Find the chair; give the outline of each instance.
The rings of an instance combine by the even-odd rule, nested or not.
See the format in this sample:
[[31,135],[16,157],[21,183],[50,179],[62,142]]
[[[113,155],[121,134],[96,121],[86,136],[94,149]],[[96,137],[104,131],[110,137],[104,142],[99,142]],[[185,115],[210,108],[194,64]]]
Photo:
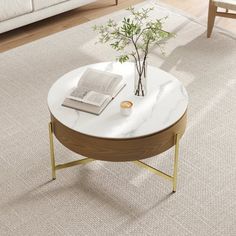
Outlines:
[[[236,0],[210,0],[209,3],[208,23],[207,36],[209,38],[210,38],[213,28],[215,20],[216,15],[217,16],[229,18],[235,18],[236,20],[236,14],[234,13],[229,13],[228,10],[231,10],[236,11]],[[217,7],[226,9],[226,11],[225,12],[221,12],[216,9],[219,8]]]

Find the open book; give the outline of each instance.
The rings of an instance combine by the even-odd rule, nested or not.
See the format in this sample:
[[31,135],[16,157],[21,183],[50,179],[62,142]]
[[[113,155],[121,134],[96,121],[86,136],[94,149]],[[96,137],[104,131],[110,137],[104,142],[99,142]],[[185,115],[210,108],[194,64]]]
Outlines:
[[83,74],[80,79],[78,83],[76,88],[66,97],[62,105],[68,107],[88,112],[99,115],[109,103],[119,92],[126,84],[121,75],[116,74],[109,72],[97,70],[96,69],[88,68]]

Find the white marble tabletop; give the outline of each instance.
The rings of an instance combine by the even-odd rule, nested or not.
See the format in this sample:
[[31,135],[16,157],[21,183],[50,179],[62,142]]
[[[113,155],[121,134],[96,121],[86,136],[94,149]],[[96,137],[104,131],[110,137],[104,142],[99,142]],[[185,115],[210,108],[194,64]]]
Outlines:
[[[188,103],[188,95],[183,85],[175,78],[170,74],[152,66],[148,66],[147,91],[146,97],[138,97],[134,95],[134,72],[135,68],[133,63],[128,62],[123,64],[116,62],[107,62],[103,63],[93,64],[79,68],[64,75],[55,82],[51,88],[48,95],[48,106],[50,111],[56,119],[66,126],[81,133],[102,138],[112,138],[116,139],[125,138],[135,138],[159,132],[169,127],[179,120],[186,111]],[[61,105],[65,97],[72,88],[76,86],[81,74],[89,67],[121,74],[127,83],[123,90],[116,96],[99,116],[65,107]],[[134,105],[132,114],[128,117],[120,115],[120,102],[126,100],[132,101]]]

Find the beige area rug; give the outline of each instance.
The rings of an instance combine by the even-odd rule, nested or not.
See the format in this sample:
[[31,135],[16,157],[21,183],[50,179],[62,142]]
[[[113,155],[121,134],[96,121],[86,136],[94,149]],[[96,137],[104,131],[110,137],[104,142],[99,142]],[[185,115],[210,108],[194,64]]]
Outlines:
[[[85,64],[113,60],[115,53],[105,46],[93,44],[97,39],[95,34],[91,29],[92,25],[104,22],[108,17],[101,18],[6,52],[0,55],[0,230],[0,235],[152,235],[236,235],[236,82],[236,39],[225,33],[215,31],[211,39],[206,39],[206,27],[167,8],[156,6],[154,16],[170,15],[166,27],[177,33],[177,37],[171,40],[167,46],[167,57],[162,57],[156,49],[149,59],[150,63],[172,74],[184,83],[189,94],[188,128],[181,142],[181,150],[178,187],[176,194],[171,194],[171,184],[131,163],[112,163],[97,161],[87,165],[59,171],[56,181],[50,181],[51,177],[49,153],[47,95],[50,86],[63,74]],[[165,171],[172,172],[173,149],[162,155],[148,159],[147,162]],[[79,157],[56,143],[56,162],[69,161]],[[121,19],[127,12],[121,11],[109,16],[117,20]],[[154,4],[148,1],[137,7],[146,7]]]

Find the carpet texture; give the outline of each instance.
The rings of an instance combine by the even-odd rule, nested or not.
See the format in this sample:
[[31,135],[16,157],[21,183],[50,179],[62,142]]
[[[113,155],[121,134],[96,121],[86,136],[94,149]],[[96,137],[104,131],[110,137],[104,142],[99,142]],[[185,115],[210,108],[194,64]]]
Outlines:
[[[174,75],[185,85],[189,95],[188,128],[181,143],[177,193],[171,194],[172,187],[169,182],[138,167],[131,163],[113,163],[97,161],[84,166],[79,166],[57,172],[57,181],[51,181],[48,132],[49,113],[47,107],[47,94],[51,85],[63,74],[83,65],[104,61],[114,60],[115,54],[113,50],[104,45],[95,44],[97,36],[91,29],[91,25],[104,23],[109,17],[120,21],[127,13],[122,11],[50,36],[6,52],[0,55],[0,224],[0,235],[149,235],[236,235],[236,132],[236,42],[234,37],[226,33],[215,30],[211,39],[206,39],[206,27],[168,8],[155,5],[153,1],[146,1],[136,7],[156,6],[152,17],[169,15],[165,28],[177,34],[176,38],[171,39],[167,45],[165,58],[155,49],[149,58],[149,63]],[[173,149],[163,154],[146,160],[146,162],[172,174]],[[56,142],[55,146],[57,162],[71,161],[79,157]]]

